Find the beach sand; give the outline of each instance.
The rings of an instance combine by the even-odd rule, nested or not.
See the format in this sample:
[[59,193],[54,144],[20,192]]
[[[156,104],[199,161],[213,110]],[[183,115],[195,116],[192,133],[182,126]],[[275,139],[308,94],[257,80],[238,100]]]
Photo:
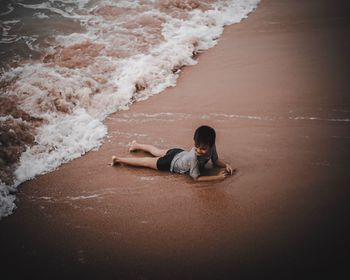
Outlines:
[[[177,86],[147,100],[132,105],[130,110],[115,113],[106,120],[109,132],[102,147],[62,166],[57,170],[20,185],[15,213],[0,222],[1,258],[1,279],[17,279],[31,276],[46,277],[38,279],[70,279],[74,277],[98,279],[313,279],[323,275],[335,280],[340,273],[348,273],[349,223],[350,110],[349,57],[349,16],[345,1],[321,1],[263,0],[255,12],[238,24],[227,27],[217,46],[198,56],[198,65],[183,68]],[[166,148],[178,147],[191,148],[194,129],[203,123],[213,126],[217,132],[218,155],[238,169],[238,173],[224,181],[215,183],[195,183],[187,176],[124,166],[108,167],[112,155],[128,156],[128,144],[133,140]],[[144,156],[139,151],[131,156]]]

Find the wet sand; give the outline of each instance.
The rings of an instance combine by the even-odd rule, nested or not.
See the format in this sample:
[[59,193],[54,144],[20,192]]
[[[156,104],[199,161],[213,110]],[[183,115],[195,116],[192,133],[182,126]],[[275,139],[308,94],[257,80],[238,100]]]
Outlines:
[[[19,188],[16,213],[0,221],[1,259],[1,279],[16,279],[31,276],[59,279],[78,277],[94,279],[312,279],[324,276],[336,280],[341,273],[348,273],[349,223],[350,109],[349,82],[349,16],[345,1],[319,1],[263,0],[256,11],[239,24],[227,27],[217,46],[198,56],[199,65],[184,68],[176,86],[145,101],[133,105],[130,110],[116,113],[105,120],[110,133],[101,148],[62,166],[58,170],[25,183]],[[219,156],[240,170],[235,176],[219,183],[195,183],[185,176],[126,166],[108,167],[112,154],[128,156],[128,144],[133,140],[166,148],[176,147],[191,148],[193,132],[201,124],[211,125],[217,130],[217,145]],[[131,156],[143,156],[141,152]]]

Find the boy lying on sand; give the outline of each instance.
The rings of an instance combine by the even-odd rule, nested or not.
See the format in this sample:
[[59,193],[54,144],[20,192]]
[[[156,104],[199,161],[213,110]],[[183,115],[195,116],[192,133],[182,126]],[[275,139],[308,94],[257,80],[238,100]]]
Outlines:
[[[216,134],[214,129],[208,126],[201,126],[196,129],[194,136],[194,146],[189,152],[178,148],[168,149],[170,150],[159,149],[151,145],[138,143],[135,141],[132,142],[129,150],[131,152],[138,150],[142,150],[148,152],[155,157],[144,157],[138,158],[134,157],[130,158],[120,157],[113,156],[111,165],[114,166],[119,163],[123,163],[128,165],[146,167],[158,170],[167,171],[182,174],[188,174],[196,181],[207,181],[222,180],[236,172],[236,170],[219,158],[216,149],[215,142]],[[218,175],[206,176],[201,176],[200,171],[211,158],[214,166],[225,168],[225,170],[221,171]]]

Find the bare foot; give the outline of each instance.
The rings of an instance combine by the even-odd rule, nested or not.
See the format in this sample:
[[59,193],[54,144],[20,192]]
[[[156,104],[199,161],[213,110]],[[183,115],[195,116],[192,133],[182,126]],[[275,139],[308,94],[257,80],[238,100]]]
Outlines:
[[115,166],[118,162],[118,158],[116,156],[112,156],[112,161],[110,165],[113,166]]
[[137,145],[138,145],[136,141],[137,140],[133,140],[130,145],[129,152],[133,152],[137,150]]

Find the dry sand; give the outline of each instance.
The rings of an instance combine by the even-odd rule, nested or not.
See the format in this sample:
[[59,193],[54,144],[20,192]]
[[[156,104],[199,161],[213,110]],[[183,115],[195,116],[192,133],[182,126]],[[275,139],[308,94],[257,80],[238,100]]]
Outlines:
[[[1,279],[15,279],[32,275],[46,277],[38,279],[61,279],[79,277],[101,279],[287,279],[309,279],[327,275],[331,280],[346,269],[350,236],[348,232],[350,144],[349,46],[349,13],[345,1],[321,1],[263,0],[257,10],[241,23],[226,28],[218,46],[198,56],[199,65],[184,68],[177,86],[147,100],[133,105],[130,110],[116,113],[108,118],[109,135],[101,149],[64,165],[58,170],[25,183],[19,188],[16,213],[0,221],[1,259]],[[125,166],[111,167],[107,165],[112,155],[128,155],[128,144],[133,140],[157,145],[162,148],[173,147],[191,148],[194,129],[203,123],[216,127],[218,155],[240,170],[238,174],[222,182],[199,184],[184,176]]]

